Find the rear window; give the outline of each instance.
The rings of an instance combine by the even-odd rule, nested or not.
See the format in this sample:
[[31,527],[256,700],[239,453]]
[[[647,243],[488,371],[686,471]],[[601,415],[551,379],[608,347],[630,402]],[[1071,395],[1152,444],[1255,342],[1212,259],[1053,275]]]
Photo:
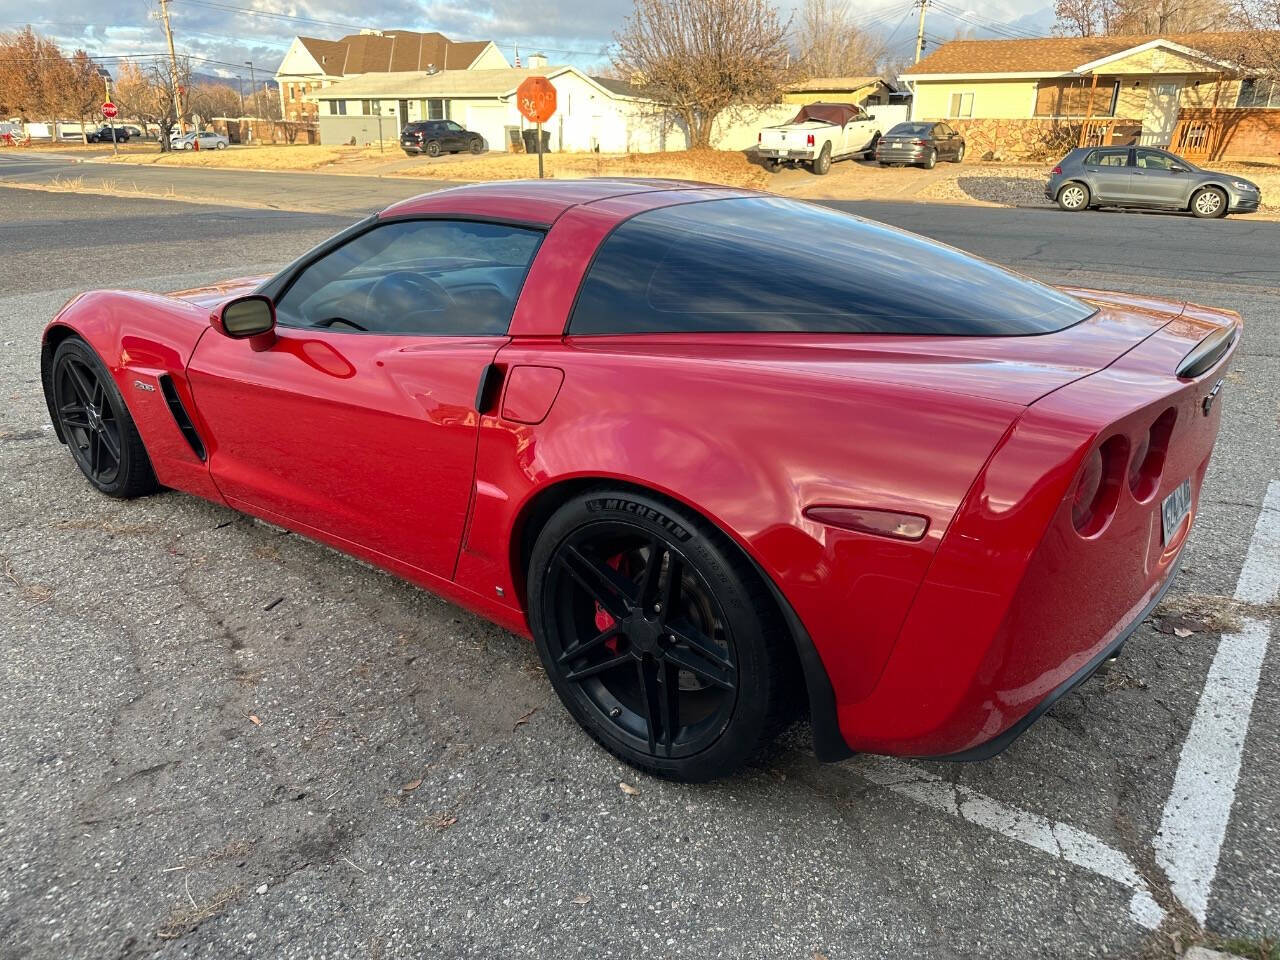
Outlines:
[[933,127],[933,123],[899,123],[889,130],[888,136],[925,136],[931,134]]
[[818,206],[778,198],[763,197],[718,200],[667,207],[642,213],[622,223],[602,244],[584,280],[570,320],[569,333],[581,335],[687,332],[794,332],[936,334],[991,336],[1040,334],[1059,330],[1091,316],[1093,308],[1055,289],[951,248],[900,230]]

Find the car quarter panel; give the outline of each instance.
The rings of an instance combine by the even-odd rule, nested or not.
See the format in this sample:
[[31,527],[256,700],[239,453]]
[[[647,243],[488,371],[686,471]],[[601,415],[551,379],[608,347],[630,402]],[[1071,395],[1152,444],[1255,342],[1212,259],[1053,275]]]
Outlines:
[[[525,509],[535,496],[558,482],[586,477],[622,481],[654,489],[703,513],[740,544],[787,596],[813,640],[833,682],[844,696],[864,696],[874,683],[951,516],[996,443],[1023,407],[859,378],[849,355],[774,342],[766,352],[742,338],[688,335],[681,337],[593,337],[511,343],[498,354],[502,366],[536,365],[564,370],[564,381],[550,413],[541,424],[522,424],[491,415],[482,418],[472,519],[459,562],[458,582],[479,593],[501,592],[519,606],[524,588],[518,549]],[[929,529],[920,542],[893,540],[824,526],[802,516],[805,506],[855,505],[913,513],[929,519]]]
[[[46,329],[43,340],[42,363],[47,398],[52,396],[47,378],[52,358],[51,344],[67,329],[84,339],[103,361],[125,402],[143,440],[159,483],[221,502],[221,497],[212,482],[205,464],[183,436],[166,400],[159,378],[166,375],[198,430],[202,430],[186,378],[186,365],[198,341],[209,329],[209,309],[198,302],[144,292],[107,290],[82,294],[63,308]],[[186,293],[225,298],[227,285]]]

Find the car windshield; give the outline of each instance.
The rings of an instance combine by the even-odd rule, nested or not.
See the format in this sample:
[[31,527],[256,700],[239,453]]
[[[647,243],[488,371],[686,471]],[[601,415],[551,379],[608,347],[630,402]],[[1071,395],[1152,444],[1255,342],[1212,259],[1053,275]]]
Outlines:
[[1006,336],[1050,333],[1078,323],[1095,313],[1095,308],[1054,288],[948,246],[890,227],[816,205],[777,198],[760,197],[686,203],[641,213],[620,225],[603,243],[583,283],[569,325],[572,334],[691,332],[807,332]]
[[922,136],[929,135],[932,131],[933,124],[929,123],[899,123],[889,130],[888,136]]

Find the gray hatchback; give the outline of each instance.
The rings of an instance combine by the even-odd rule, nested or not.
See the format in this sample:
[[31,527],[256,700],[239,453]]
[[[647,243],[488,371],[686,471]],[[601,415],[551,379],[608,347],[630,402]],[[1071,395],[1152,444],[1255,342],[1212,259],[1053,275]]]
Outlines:
[[1186,210],[1201,218],[1223,217],[1228,213],[1253,212],[1259,208],[1261,194],[1257,185],[1241,177],[1205,170],[1165,150],[1153,147],[1116,146],[1075,148],[1054,168],[1045,189],[1045,196],[1064,210],[1074,212],[1101,206]]

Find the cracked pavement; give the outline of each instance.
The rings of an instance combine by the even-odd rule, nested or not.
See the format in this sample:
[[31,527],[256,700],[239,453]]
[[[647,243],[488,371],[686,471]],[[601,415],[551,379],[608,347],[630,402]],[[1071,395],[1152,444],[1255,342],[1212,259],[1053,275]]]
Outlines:
[[[799,726],[739,777],[702,787],[672,785],[635,774],[591,744],[554,700],[531,645],[384,573],[293,535],[177,492],[121,504],[93,493],[48,427],[38,376],[38,331],[73,292],[106,284],[164,290],[277,267],[355,217],[4,190],[0,325],[0,741],[0,957],[794,957],[996,957],[1171,956],[1171,933],[1200,936],[1155,863],[1151,844],[1217,640],[1211,629],[1180,636],[1141,626],[1114,672],[1068,696],[1002,756],[976,765],[910,764],[888,777],[873,757],[820,766]],[[835,205],[926,233],[1049,280],[1182,297],[1241,310],[1249,327],[1225,394],[1224,426],[1193,537],[1171,597],[1231,595],[1268,481],[1280,476],[1280,267],[1274,257],[1280,224],[863,202]],[[1280,686],[1275,642],[1264,666],[1232,816],[1208,909],[1209,934],[1254,937],[1280,928]],[[1159,931],[1133,922],[1129,887],[1063,859],[1065,827],[1086,832],[1131,861],[1167,915]],[[1045,820],[1058,855],[1011,836]],[[961,810],[975,801],[1012,818],[1002,832]],[[953,798],[954,813],[923,798],[936,777]]]

